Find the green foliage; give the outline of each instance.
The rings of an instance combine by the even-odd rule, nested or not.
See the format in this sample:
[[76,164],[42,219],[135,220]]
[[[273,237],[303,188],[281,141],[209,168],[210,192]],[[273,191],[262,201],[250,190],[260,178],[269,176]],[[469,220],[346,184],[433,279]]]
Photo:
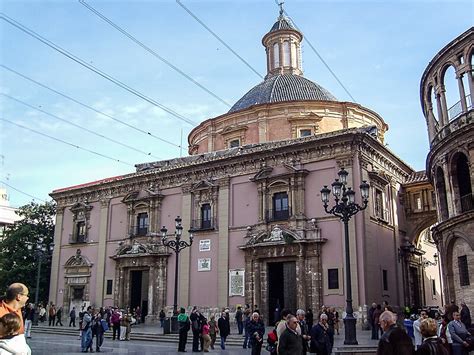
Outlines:
[[[30,294],[30,302],[34,302],[34,298],[39,258],[35,258],[35,251],[29,251],[27,245],[30,243],[34,248],[42,239],[42,244],[48,251],[49,245],[53,243],[54,235],[54,222],[56,207],[54,203],[48,202],[41,204],[32,202],[19,208],[17,214],[23,218],[7,229],[3,240],[0,244],[0,284],[2,287],[0,294],[4,293],[7,286],[14,282],[20,282],[25,284],[29,288]],[[51,263],[51,259],[47,256],[42,258],[40,279],[39,296],[39,301],[46,302],[48,298]]]

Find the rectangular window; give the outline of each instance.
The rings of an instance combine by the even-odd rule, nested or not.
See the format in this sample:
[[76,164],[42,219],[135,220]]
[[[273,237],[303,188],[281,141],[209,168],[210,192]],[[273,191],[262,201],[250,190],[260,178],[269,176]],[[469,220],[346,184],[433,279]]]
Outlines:
[[112,295],[112,292],[113,280],[107,280],[106,287],[106,295]]
[[422,203],[421,194],[417,193],[419,194],[415,194],[414,197],[415,206],[415,210],[422,210]]
[[299,133],[300,133],[299,137],[304,137],[311,136],[312,134],[312,133],[311,129],[300,129]]
[[290,44],[288,41],[284,41],[286,42],[283,42],[283,66],[290,66]]
[[273,220],[284,220],[288,219],[289,215],[288,195],[287,192],[281,192],[279,193],[275,193],[273,196]]
[[384,291],[388,291],[388,274],[387,270],[382,270],[383,278],[383,289]]
[[437,292],[435,291],[437,291],[436,288],[436,284],[434,279],[431,280],[432,284],[432,293],[433,297],[435,297]]
[[230,141],[229,144],[229,148],[233,148],[241,146],[240,145],[240,139],[234,139]]
[[339,282],[338,273],[338,269],[328,269],[328,289],[339,289]]
[[136,235],[142,236],[147,235],[148,231],[148,215],[145,211],[145,213],[138,213],[137,218],[137,228]]
[[86,228],[85,221],[81,221],[76,223],[76,242],[79,243],[84,243],[85,241],[86,232],[85,234]]
[[201,205],[201,227],[202,229],[206,229],[211,228],[211,205],[208,203]]
[[460,286],[466,286],[470,285],[469,274],[467,258],[466,254],[462,256],[458,257],[458,263],[460,282]]
[[379,219],[384,219],[384,212],[383,195],[381,190],[377,189],[375,189],[375,202],[374,200],[375,208],[375,213],[376,217],[381,218]]

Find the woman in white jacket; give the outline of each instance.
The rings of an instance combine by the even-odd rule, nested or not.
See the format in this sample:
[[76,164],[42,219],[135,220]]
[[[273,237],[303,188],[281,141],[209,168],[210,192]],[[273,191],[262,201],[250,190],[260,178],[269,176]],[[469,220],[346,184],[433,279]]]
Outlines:
[[12,313],[8,313],[0,318],[0,355],[9,355],[13,354],[18,355],[30,355],[31,351],[29,347],[26,342],[25,334],[19,334],[21,324],[21,320],[16,314]]

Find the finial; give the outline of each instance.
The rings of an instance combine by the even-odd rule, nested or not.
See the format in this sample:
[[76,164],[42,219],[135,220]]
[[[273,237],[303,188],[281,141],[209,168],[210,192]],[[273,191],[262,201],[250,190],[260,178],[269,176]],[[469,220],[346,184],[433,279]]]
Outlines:
[[284,11],[283,7],[284,1],[283,1],[279,3],[278,4],[279,8],[280,6],[280,13],[279,11],[280,16],[283,16]]

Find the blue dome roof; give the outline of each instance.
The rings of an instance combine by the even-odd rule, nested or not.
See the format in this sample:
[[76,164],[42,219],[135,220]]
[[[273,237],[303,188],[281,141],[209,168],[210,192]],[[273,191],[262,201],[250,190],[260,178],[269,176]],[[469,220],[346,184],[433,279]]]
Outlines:
[[337,99],[328,91],[319,85],[307,79],[300,75],[290,74],[277,74],[269,77],[261,83],[257,85],[249,91],[238,101],[237,101],[229,111],[230,113],[246,109],[255,105],[280,102],[304,100],[329,101],[337,101]]

